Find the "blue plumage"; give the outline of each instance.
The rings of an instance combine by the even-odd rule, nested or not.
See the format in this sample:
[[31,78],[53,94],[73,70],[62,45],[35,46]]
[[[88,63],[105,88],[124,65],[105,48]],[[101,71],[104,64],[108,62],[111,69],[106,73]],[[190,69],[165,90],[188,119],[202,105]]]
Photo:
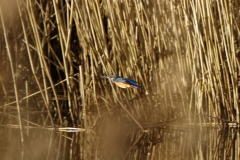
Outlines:
[[110,75],[112,76],[104,76],[101,78],[108,78],[118,86],[122,88],[141,88],[141,87],[140,84],[139,86],[137,82],[131,79],[125,78],[120,77],[115,75]]

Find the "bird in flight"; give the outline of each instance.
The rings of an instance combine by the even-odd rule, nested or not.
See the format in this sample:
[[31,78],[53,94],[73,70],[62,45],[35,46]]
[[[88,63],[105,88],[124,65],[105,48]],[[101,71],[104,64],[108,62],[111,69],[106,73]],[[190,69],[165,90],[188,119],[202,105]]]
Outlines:
[[106,78],[110,79],[111,82],[115,83],[118,87],[125,88],[141,88],[140,84],[139,86],[137,82],[131,79],[127,78],[123,78],[115,75],[110,75],[112,76],[102,76],[102,78]]

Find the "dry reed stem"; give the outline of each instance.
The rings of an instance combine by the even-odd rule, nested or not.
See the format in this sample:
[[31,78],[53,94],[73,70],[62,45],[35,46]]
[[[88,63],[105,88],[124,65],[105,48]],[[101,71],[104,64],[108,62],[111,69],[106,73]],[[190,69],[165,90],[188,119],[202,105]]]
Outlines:
[[[208,124],[215,124],[220,127],[224,127],[223,123],[215,119],[204,119],[195,113],[207,114],[214,117],[239,122],[239,61],[237,55],[239,51],[239,21],[237,9],[239,2],[234,0],[229,3],[225,0],[221,1],[195,1],[181,0],[176,2],[164,0],[160,1],[84,1],[61,2],[53,1],[54,4],[39,2],[35,5],[29,1],[20,7],[23,12],[30,2],[34,8],[29,11],[29,16],[24,17],[21,21],[33,25],[29,27],[22,25],[23,29],[25,46],[28,51],[30,63],[34,63],[33,53],[37,52],[40,58],[37,63],[41,63],[42,70],[40,74],[35,65],[30,65],[45,104],[49,110],[49,104],[47,83],[51,80],[50,75],[50,64],[57,68],[59,81],[63,80],[60,72],[65,72],[65,78],[64,83],[60,83],[64,92],[64,96],[68,95],[68,110],[74,123],[78,122],[73,115],[82,115],[78,108],[81,102],[91,110],[96,108],[99,117],[105,117],[106,113],[113,113],[114,102],[121,105],[124,111],[123,116],[129,115],[132,120],[141,128],[145,121],[157,126],[159,122],[170,118],[188,117],[189,122],[195,122],[203,128]],[[102,80],[99,76],[112,74],[132,78],[138,80],[144,88],[141,92],[147,92],[147,96],[141,94],[141,98],[134,99],[134,92],[122,90]],[[76,83],[70,76],[79,71],[78,65],[82,66],[81,73],[83,80],[76,89],[70,87]],[[171,145],[152,148],[147,158],[152,158],[154,150],[164,149],[171,150]],[[207,154],[216,159],[219,151],[210,151]],[[195,158],[196,148],[190,146],[191,158]],[[196,147],[200,151],[198,158],[203,158],[203,149],[200,145]],[[161,158],[172,158],[170,154],[165,155],[158,153]],[[84,156],[93,154],[97,157],[98,152],[87,154],[89,150],[85,150]],[[131,157],[139,151],[132,150],[127,157]],[[81,51],[72,49],[72,46],[81,46]],[[213,148],[218,146],[211,135],[214,142],[210,144]],[[83,93],[85,97],[78,101],[77,97]],[[43,81],[38,80],[37,74],[44,77]],[[61,116],[61,104],[59,108],[57,116]],[[48,52],[44,53],[42,47],[45,46]],[[77,64],[73,61],[75,55],[78,60]],[[53,92],[57,91],[50,82]],[[30,44],[29,40],[33,40],[36,44]],[[187,145],[182,145],[179,149],[184,149]],[[230,144],[225,154],[229,153]],[[30,93],[25,99],[32,97]],[[106,112],[99,110],[106,108]],[[42,82],[45,87],[40,87]],[[78,87],[83,87],[79,92]],[[40,19],[34,20],[34,16]],[[125,106],[131,106],[130,110]],[[3,106],[9,105],[14,103],[9,103]],[[54,47],[59,46],[59,50]],[[59,99],[55,94],[55,99]]]
[[[19,4],[19,3],[17,0],[18,9],[22,25],[24,35],[26,43],[27,52],[29,57],[29,60],[33,74],[34,77],[36,81],[38,86],[43,99],[45,104],[48,111],[48,114],[50,117],[52,125],[54,124],[50,113],[49,106],[44,95],[42,88],[38,79],[37,76],[33,63],[32,58],[30,51],[28,40],[27,34],[26,31],[25,26],[22,15],[21,10]],[[14,103],[16,102],[11,102]]]
[[[29,99],[27,98],[26,101],[27,115],[27,128],[29,126],[29,111],[28,113],[29,109]],[[28,81],[25,81],[25,84],[26,96],[27,97],[28,97],[29,91]],[[27,129],[27,135],[29,135],[29,130]]]
[[[56,99],[57,109],[60,123],[62,124],[62,117],[60,109],[59,102],[57,96],[58,98],[56,91],[54,87],[54,84],[52,78],[50,74],[49,68],[47,67],[47,63],[45,59],[44,58],[44,53],[41,46],[40,37],[39,33],[36,27],[38,26],[36,22],[36,20],[33,12],[32,9],[33,8],[32,3],[33,2],[29,1],[30,7],[29,5],[31,13],[30,11],[29,16],[31,21],[32,18],[32,20],[31,22],[34,34],[37,46],[37,52],[39,56],[40,63],[42,71],[43,81],[44,86],[45,90],[46,98],[48,105],[50,102],[48,98],[48,93],[46,88],[47,88],[46,76],[47,73],[47,77],[51,85],[55,99]],[[46,71],[46,74],[45,73]]]
[[10,64],[12,78],[13,82],[15,97],[16,97],[16,101],[18,116],[18,121],[20,128],[20,136],[22,144],[23,144],[24,140],[23,135],[22,125],[22,121],[20,109],[20,104],[19,99],[18,90],[16,82],[14,67],[13,66],[12,55],[10,51],[10,45],[8,41],[7,32],[6,30],[4,21],[2,13],[2,9],[0,6],[0,14],[4,36],[7,52]]

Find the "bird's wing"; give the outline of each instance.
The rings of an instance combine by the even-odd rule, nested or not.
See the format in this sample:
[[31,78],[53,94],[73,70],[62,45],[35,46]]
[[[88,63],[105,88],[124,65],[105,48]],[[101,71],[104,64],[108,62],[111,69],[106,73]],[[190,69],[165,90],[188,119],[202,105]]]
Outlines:
[[141,88],[140,84],[139,86],[138,83],[136,81],[129,79],[125,79],[126,83],[127,83],[134,87]]
[[114,79],[114,82],[127,83],[125,78],[118,77]]
[[137,88],[141,88],[140,84],[139,86],[137,82],[131,79],[118,77],[114,79],[114,83],[116,83],[121,84],[119,83],[125,84],[129,84],[132,88],[136,87]]

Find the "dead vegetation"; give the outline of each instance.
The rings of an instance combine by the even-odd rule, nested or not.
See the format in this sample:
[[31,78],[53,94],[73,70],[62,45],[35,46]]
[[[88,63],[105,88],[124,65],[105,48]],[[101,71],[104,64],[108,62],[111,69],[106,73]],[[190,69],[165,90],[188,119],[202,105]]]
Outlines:
[[[217,141],[214,137],[215,130],[205,131],[202,127],[215,127],[224,128],[229,125],[236,127],[239,121],[239,75],[240,37],[239,26],[240,22],[239,11],[240,5],[238,0],[208,1],[181,0],[175,1],[163,0],[159,1],[89,0],[54,1],[42,0],[37,1],[27,0],[9,1],[0,2],[0,27],[1,41],[0,45],[1,55],[0,59],[1,105],[1,125],[17,124],[20,129],[21,140],[24,141],[24,133],[32,127],[58,128],[62,131],[77,132],[75,136],[79,138],[70,152],[86,159],[114,159],[118,158],[133,159],[187,159],[208,157],[214,159],[219,156],[233,156],[238,153],[231,154],[232,143],[224,142],[228,147],[226,152],[222,155],[221,151],[205,150],[203,145],[199,145],[195,138],[197,131],[207,133],[208,147],[216,147]],[[114,74],[135,79],[144,87],[140,90],[126,90],[116,87],[100,76]],[[118,144],[118,148],[105,153],[113,144],[109,141],[105,141],[110,137]],[[184,133],[193,127],[194,133],[188,138]],[[38,112],[42,114],[40,119],[33,115]],[[171,150],[178,150],[177,154],[172,154]],[[191,149],[191,155],[184,151]],[[192,126],[201,126],[197,130]],[[198,140],[204,138],[199,135]],[[120,145],[124,141],[125,147]],[[11,119],[11,123],[5,121]],[[232,137],[237,133],[233,132]]]

